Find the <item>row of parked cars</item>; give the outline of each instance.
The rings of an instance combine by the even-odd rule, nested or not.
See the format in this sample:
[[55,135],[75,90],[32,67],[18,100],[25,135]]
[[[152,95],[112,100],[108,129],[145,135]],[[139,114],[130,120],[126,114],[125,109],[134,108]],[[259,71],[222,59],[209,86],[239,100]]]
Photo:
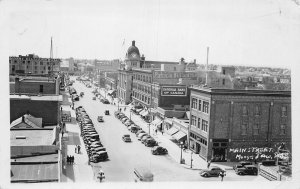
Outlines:
[[108,159],[108,154],[106,150],[102,144],[100,140],[99,134],[97,132],[94,127],[94,125],[88,114],[86,113],[85,109],[81,106],[80,106],[75,109],[76,111],[76,119],[79,123],[81,131],[81,135],[83,139],[87,153],[89,157],[90,162],[97,163],[101,161],[104,161]]
[[[167,149],[164,148],[160,146],[158,146],[158,144],[153,137],[148,134],[137,125],[131,120],[123,113],[119,111],[116,111],[114,114],[116,118],[118,118],[128,129],[130,131],[136,135],[139,141],[140,140],[145,146],[150,147],[154,147],[151,149],[151,153],[154,155],[163,155],[168,153]],[[130,135],[126,134],[127,135],[123,135],[122,139],[126,142],[131,142]]]

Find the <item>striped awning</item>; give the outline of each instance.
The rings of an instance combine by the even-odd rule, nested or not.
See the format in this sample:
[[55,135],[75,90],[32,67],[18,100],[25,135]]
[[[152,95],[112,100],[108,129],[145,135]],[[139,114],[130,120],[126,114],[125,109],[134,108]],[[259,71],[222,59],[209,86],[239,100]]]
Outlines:
[[178,141],[183,140],[187,137],[187,134],[181,131],[179,131],[173,135],[171,136],[174,138]]
[[173,135],[179,131],[179,130],[173,127],[168,130],[167,131],[168,134]]

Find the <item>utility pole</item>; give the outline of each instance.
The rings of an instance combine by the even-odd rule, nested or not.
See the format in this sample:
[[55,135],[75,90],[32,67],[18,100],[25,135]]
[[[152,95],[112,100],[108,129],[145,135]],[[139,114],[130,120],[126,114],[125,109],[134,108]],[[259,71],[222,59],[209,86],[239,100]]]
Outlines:
[[209,47],[207,47],[207,55],[206,68],[206,77],[205,86],[207,86],[208,74],[208,59],[209,51]]
[[52,39],[52,35],[51,37],[51,41],[50,54],[50,62],[51,68],[50,72],[51,70],[51,76],[53,72],[53,61],[52,63],[53,55],[53,48]]

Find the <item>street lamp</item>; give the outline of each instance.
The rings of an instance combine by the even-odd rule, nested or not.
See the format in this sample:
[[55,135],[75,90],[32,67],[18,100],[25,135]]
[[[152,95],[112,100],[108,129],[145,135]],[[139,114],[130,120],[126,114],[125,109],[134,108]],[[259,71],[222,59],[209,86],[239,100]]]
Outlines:
[[130,108],[130,122],[131,120],[131,116],[132,110]]
[[180,164],[182,164],[182,154],[183,148],[184,144],[183,146],[183,141],[180,142],[181,153],[180,160]]

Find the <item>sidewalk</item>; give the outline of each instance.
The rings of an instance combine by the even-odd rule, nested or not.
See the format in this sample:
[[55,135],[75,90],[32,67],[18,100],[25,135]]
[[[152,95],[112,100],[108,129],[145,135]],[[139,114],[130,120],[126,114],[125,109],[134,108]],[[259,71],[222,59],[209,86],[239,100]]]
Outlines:
[[[62,151],[62,156],[64,160],[63,162],[62,177],[61,181],[64,182],[84,182],[95,181],[93,178],[93,172],[92,168],[88,163],[88,156],[82,139],[80,136],[80,129],[77,123],[75,117],[76,119],[75,111],[71,109],[72,108],[68,105],[61,105],[62,109],[71,112],[71,122],[66,122],[66,127],[65,129],[66,131],[63,136]],[[74,164],[67,164],[66,159],[67,159],[67,155],[71,155],[74,156]],[[80,150],[80,154],[76,153],[75,154],[75,149],[76,145],[80,145],[81,149]],[[70,101],[70,98],[67,99]]]

